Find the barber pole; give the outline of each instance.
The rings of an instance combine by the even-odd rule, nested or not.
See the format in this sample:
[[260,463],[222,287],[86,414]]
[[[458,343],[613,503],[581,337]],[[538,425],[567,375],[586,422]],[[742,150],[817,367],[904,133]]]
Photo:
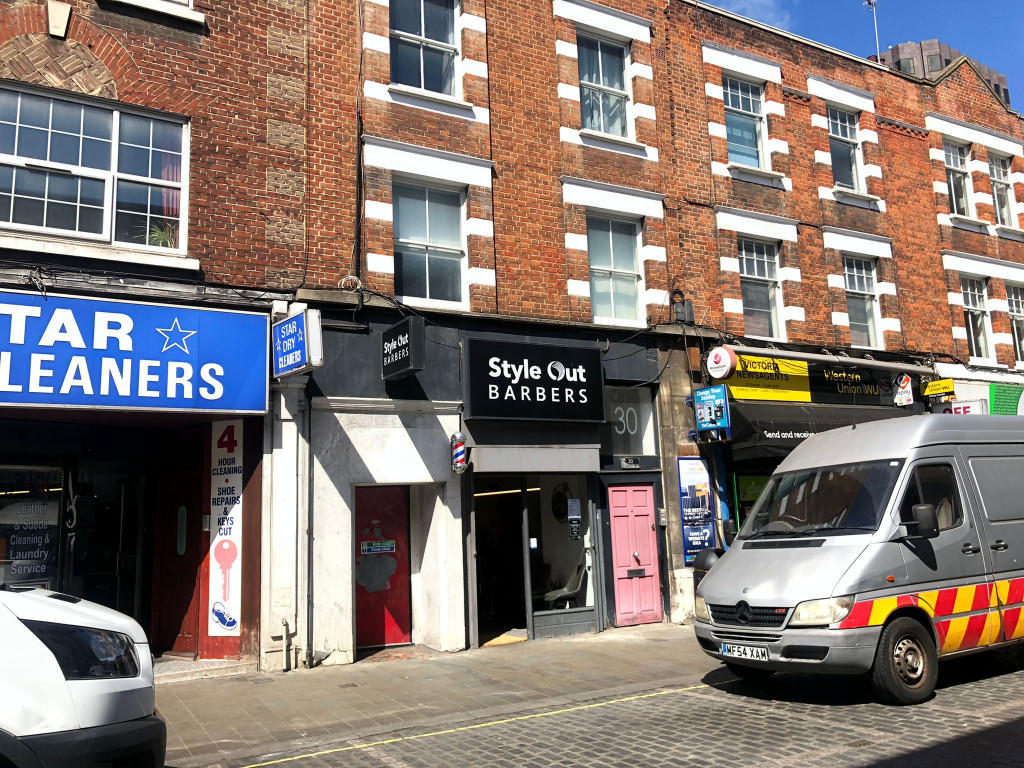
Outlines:
[[452,471],[456,474],[462,474],[467,468],[467,450],[465,442],[466,440],[464,433],[456,433],[451,436]]

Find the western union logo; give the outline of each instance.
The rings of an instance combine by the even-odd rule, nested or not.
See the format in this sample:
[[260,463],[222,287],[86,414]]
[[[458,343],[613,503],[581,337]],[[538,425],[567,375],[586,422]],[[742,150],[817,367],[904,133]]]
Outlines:
[[923,396],[930,396],[954,393],[954,383],[953,379],[948,378],[946,379],[941,379],[928,382],[922,385],[921,392]]
[[753,356],[739,356],[735,373],[725,381],[733,398],[740,400],[763,400],[801,402],[811,402],[808,362],[774,358]]

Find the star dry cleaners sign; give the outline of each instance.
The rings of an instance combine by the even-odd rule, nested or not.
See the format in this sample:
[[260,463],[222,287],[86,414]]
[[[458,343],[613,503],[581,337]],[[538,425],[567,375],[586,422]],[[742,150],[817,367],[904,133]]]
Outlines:
[[0,406],[59,407],[130,410],[259,414],[266,413],[268,386],[268,318],[264,314],[15,292],[0,292]]

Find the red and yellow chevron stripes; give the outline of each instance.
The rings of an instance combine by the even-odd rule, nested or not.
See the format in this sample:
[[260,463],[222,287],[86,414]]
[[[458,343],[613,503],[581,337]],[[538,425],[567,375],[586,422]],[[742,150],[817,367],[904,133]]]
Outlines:
[[849,629],[883,625],[894,610],[904,607],[918,607],[933,619],[939,641],[941,654],[981,647],[1011,639],[1024,638],[1024,623],[1021,619],[1021,612],[1024,607],[1024,578],[1019,578],[908,594],[856,602],[847,618],[839,624],[839,629]]

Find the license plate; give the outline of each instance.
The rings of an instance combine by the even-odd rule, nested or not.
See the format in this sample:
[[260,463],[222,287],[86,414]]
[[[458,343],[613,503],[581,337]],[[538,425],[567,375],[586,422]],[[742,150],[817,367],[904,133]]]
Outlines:
[[766,647],[731,644],[723,643],[721,651],[723,655],[728,657],[769,662],[769,655]]

